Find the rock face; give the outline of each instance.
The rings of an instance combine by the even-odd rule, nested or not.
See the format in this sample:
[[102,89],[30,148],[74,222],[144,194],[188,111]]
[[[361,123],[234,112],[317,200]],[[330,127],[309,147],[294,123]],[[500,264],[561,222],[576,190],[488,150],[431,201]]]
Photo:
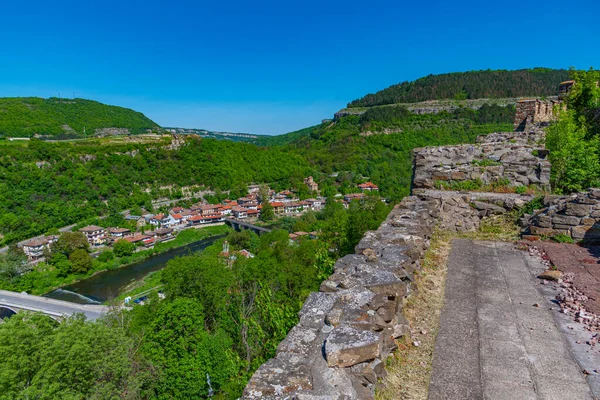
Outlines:
[[528,215],[522,222],[526,233],[534,235],[554,236],[561,234],[569,236],[575,240],[579,240],[590,243],[596,243],[600,242],[600,189],[590,189],[586,192],[580,193],[569,196],[546,196],[544,203],[545,208],[535,211],[533,215]]
[[550,163],[546,159],[548,154],[543,145],[543,133],[533,131],[528,133],[497,133],[479,137],[476,144],[466,145],[420,148],[414,149],[415,172],[413,182],[413,188],[433,188],[439,183],[450,185],[454,182],[472,181],[484,185],[501,184],[514,187],[533,185],[541,189],[549,189],[550,177]]
[[122,135],[129,135],[130,133],[129,129],[125,128],[99,128],[94,131],[94,135],[97,136],[103,136]]
[[244,399],[372,399],[378,378],[385,376],[384,364],[387,357],[396,347],[395,340],[408,332],[408,322],[402,314],[403,300],[413,292],[413,274],[420,269],[420,261],[429,244],[429,238],[436,226],[458,232],[477,229],[481,217],[510,210],[526,203],[532,197],[512,194],[468,193],[428,190],[421,190],[403,200],[390,214],[377,230],[367,232],[355,249],[355,254],[348,255],[336,261],[333,274],[322,284],[318,293],[311,293],[299,313],[299,322],[278,347],[276,357],[263,364],[254,374],[243,393]]

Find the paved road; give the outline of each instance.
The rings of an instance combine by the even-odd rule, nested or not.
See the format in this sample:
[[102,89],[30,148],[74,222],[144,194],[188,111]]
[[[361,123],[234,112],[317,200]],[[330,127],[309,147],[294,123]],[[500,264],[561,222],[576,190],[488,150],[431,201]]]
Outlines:
[[535,274],[544,269],[538,261],[524,252],[516,250],[513,244],[464,240],[454,240],[449,259],[444,308],[442,312],[440,330],[436,342],[429,396],[429,400],[454,399],[556,399],[564,400],[593,399],[592,393],[581,368],[574,358],[571,346],[561,332],[552,314],[550,298],[538,292]]
[[99,305],[87,305],[77,304],[59,300],[8,291],[0,290],[0,307],[3,306],[10,308],[14,307],[47,314],[58,317],[63,316],[69,316],[75,313],[83,313],[90,320],[95,320],[108,311],[108,307]]

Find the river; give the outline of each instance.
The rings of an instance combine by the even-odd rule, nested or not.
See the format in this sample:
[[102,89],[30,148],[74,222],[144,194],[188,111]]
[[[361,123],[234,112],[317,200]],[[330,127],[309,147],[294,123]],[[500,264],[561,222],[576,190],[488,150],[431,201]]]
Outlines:
[[100,304],[119,296],[122,290],[135,281],[141,280],[150,273],[165,268],[168,261],[175,257],[185,255],[202,250],[211,245],[215,241],[226,236],[224,235],[217,235],[181,247],[175,248],[141,261],[126,266],[121,268],[101,272],[91,277],[53,291],[43,296],[47,297],[82,304]]

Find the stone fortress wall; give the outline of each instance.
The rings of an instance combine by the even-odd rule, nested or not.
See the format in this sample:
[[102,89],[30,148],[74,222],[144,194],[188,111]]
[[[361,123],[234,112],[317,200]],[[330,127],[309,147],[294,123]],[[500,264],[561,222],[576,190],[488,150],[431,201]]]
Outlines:
[[413,184],[413,188],[432,188],[441,183],[449,185],[455,182],[474,181],[479,181],[485,186],[503,182],[513,187],[533,185],[543,189],[549,188],[550,180],[550,164],[547,159],[548,153],[543,144],[544,134],[540,130],[524,133],[519,132],[507,133],[496,133],[479,137],[476,144],[468,145],[433,147],[420,148],[414,149],[414,160],[415,166]]
[[422,257],[429,245],[429,239],[435,228],[460,232],[475,230],[484,216],[503,213],[530,201],[532,197],[513,194],[465,193],[422,190],[414,195],[403,199],[377,230],[367,232],[352,254],[339,259],[334,266],[334,273],[322,283],[319,292],[310,294],[299,314],[299,322],[277,348],[277,355],[257,370],[244,390],[243,399],[372,399],[378,379],[386,375],[384,367],[387,357],[397,348],[395,340],[408,333],[408,323],[402,312],[406,299],[413,290],[413,274],[419,270]]
[[[279,345],[275,357],[269,360],[256,371],[244,390],[243,399],[372,399],[379,379],[385,376],[385,360],[397,348],[395,340],[408,333],[408,323],[403,314],[404,302],[414,289],[414,273],[420,271],[422,258],[429,245],[429,240],[435,229],[463,232],[477,229],[481,218],[504,213],[521,207],[532,200],[534,196],[509,193],[481,193],[432,190],[435,180],[450,182],[477,179],[487,184],[501,179],[508,180],[510,186],[535,185],[545,189],[549,185],[550,167],[543,143],[543,134],[534,125],[526,125],[527,132],[495,133],[478,139],[475,145],[432,147],[415,149],[413,195],[403,199],[376,231],[368,231],[355,249],[355,254],[347,255],[336,262],[333,274],[321,284],[319,292],[311,293],[299,313],[299,322]],[[600,214],[600,189],[574,198],[550,197],[547,209],[523,218],[523,224],[558,230],[578,231],[577,226],[589,222]],[[537,109],[527,108],[535,120]]]
[[600,243],[600,189],[589,189],[588,191],[568,196],[545,196],[544,201],[544,208],[535,211],[532,215],[526,215],[521,222],[526,234],[552,237],[560,234],[568,236],[575,240],[597,244]]
[[516,111],[514,123],[514,130],[522,132],[528,130],[534,124],[539,124],[550,123],[554,118],[554,108],[562,103],[556,98],[546,100],[536,99],[522,99],[517,102],[516,107]]

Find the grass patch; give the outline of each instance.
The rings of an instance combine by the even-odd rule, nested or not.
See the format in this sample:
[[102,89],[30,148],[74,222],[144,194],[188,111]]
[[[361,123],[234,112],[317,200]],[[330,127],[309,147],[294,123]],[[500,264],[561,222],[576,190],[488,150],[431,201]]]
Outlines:
[[[518,240],[520,230],[516,223],[516,213],[488,217],[482,220],[478,231],[459,234],[455,234],[445,231],[438,231],[432,236],[429,247],[424,256],[422,270],[415,276],[416,292],[408,298],[403,310],[404,315],[410,322],[410,333],[397,340],[398,350],[387,361],[386,370],[388,374],[382,381],[381,386],[376,393],[376,399],[381,400],[401,399],[406,400],[426,400],[428,396],[428,388],[432,370],[432,364],[436,338],[439,331],[439,323],[441,311],[444,304],[444,291],[448,258],[452,239],[458,237],[480,240],[513,241]],[[419,346],[413,346],[415,341],[419,341]]]
[[511,242],[515,242],[519,240],[521,230],[516,223],[517,217],[516,213],[509,213],[485,218],[480,221],[480,225],[478,230],[473,232],[467,232],[456,236],[458,237],[476,240],[489,240]]
[[124,289],[123,293],[114,299],[109,302],[111,303],[119,305],[123,302],[126,297],[130,296],[134,297],[141,293],[151,289],[156,288],[162,285],[161,278],[162,270],[158,270],[150,273],[141,280],[134,282],[126,288]]
[[[448,232],[437,231],[432,237],[430,246],[424,257],[422,269],[415,277],[415,283],[418,289],[407,301],[402,312],[410,323],[410,333],[401,338],[398,342],[399,349],[388,360],[386,368],[388,374],[382,383],[382,387],[376,392],[376,399],[381,400],[406,399],[427,399],[435,342],[439,328],[440,313],[444,302],[444,289],[446,274],[446,268],[452,235]],[[413,345],[413,341],[419,341],[419,347]]]
[[474,160],[471,162],[475,165],[484,167],[491,166],[497,166],[502,165],[502,163],[498,161],[490,159],[483,159],[481,160]]
[[564,234],[558,234],[551,237],[551,240],[560,243],[567,243],[572,244],[576,242],[568,235]]

